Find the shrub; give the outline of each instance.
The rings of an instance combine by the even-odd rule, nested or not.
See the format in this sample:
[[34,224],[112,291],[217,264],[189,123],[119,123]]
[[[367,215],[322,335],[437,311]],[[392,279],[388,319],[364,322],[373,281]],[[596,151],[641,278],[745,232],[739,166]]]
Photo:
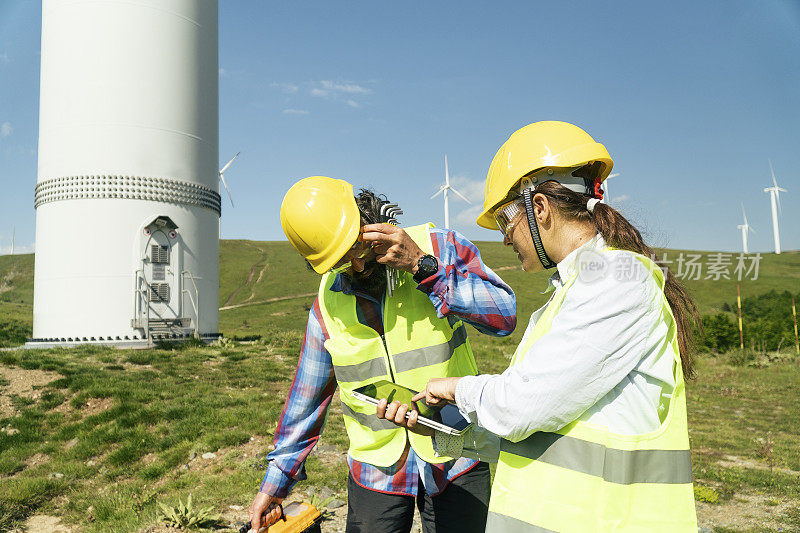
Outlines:
[[718,492],[712,488],[696,484],[694,487],[694,494],[695,500],[702,502],[709,503],[713,504],[718,502],[720,496]]
[[745,348],[744,350],[738,349],[731,350],[728,356],[728,361],[731,366],[739,367],[747,365],[751,363],[756,360],[756,353],[752,350]]
[[725,313],[719,313],[716,315],[705,315],[702,317],[703,331],[701,337],[701,344],[710,350],[720,352],[724,352],[738,345],[739,343],[739,334],[737,325]]
[[[766,293],[742,299],[742,313],[743,317],[745,342],[760,347],[762,351],[776,350],[781,343],[785,346],[794,342],[794,322],[792,316],[792,294],[788,291],[778,292],[774,290]],[[800,294],[795,294],[795,300],[800,301]]]

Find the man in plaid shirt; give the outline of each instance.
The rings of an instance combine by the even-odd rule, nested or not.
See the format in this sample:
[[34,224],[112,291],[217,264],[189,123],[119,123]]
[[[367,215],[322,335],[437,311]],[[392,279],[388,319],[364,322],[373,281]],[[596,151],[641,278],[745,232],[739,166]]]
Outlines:
[[[425,254],[404,229],[383,222],[379,210],[387,200],[363,189],[354,200],[358,211],[331,212],[332,199],[324,193],[339,186],[333,200],[352,193],[352,187],[340,180],[316,177],[303,179],[288,192],[281,209],[283,228],[292,243],[318,272],[325,274],[332,296],[354,298],[357,321],[373,329],[385,342],[390,332],[384,331],[387,291],[386,267],[411,273],[416,286],[410,298],[429,302],[432,316],[446,320],[452,326],[464,322],[489,335],[502,336],[510,334],[516,326],[516,301],[512,290],[482,261],[478,249],[462,235],[450,230],[428,227],[427,234],[432,254]],[[422,459],[407,438],[400,458],[391,466],[378,466],[353,457],[353,436],[347,459],[349,470],[347,532],[352,533],[410,532],[416,502],[426,533],[440,531],[483,532],[489,499],[490,476],[487,464],[463,458],[437,464]],[[319,296],[311,308],[296,373],[275,432],[274,449],[268,456],[270,462],[259,491],[249,510],[254,529],[261,514],[285,498],[295,483],[306,478],[304,462],[319,438],[337,383],[334,359],[325,345],[331,338]],[[337,239],[341,231],[322,238],[316,249],[325,248],[328,256],[311,253],[309,231],[298,237],[297,226],[302,223],[325,224],[325,216],[334,217],[334,223],[349,216],[357,224],[355,244],[346,236],[337,252],[331,252],[326,240]],[[277,509],[267,514],[267,522],[277,518]],[[472,356],[465,337],[463,341],[471,361]],[[375,422],[358,420],[373,427]]]

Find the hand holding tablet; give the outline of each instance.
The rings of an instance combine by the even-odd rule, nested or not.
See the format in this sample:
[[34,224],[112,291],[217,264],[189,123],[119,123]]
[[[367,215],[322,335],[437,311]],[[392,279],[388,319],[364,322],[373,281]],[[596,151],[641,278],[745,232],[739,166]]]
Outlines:
[[376,407],[376,416],[389,420],[400,426],[423,435],[432,435],[434,429],[452,435],[460,435],[469,425],[469,421],[462,416],[455,405],[440,400],[440,405],[432,406],[424,401],[424,393],[418,393],[412,390],[392,382],[384,380],[353,390],[352,395]]

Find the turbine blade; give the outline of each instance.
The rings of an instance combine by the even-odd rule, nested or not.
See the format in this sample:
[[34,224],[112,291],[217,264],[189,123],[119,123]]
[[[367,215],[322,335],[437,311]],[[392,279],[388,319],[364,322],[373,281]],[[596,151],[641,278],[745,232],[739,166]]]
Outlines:
[[748,225],[748,222],[746,216],[745,210],[743,204],[743,203],[741,204],[744,220],[745,225]]
[[775,176],[773,166],[771,162],[771,159],[768,159],[769,164],[771,173],[771,175],[774,187],[778,187],[777,185]]
[[238,156],[239,156],[240,152],[237,152],[237,153],[219,172],[220,174],[224,173]]
[[779,187],[778,190],[775,191],[775,195],[776,201],[778,208],[778,213],[782,215],[782,210],[781,205],[779,191]]
[[619,176],[619,173],[613,173],[606,177],[608,178],[605,179],[609,179],[614,177]]
[[467,202],[467,203],[472,204],[472,202],[468,199],[465,196],[455,189],[451,187],[450,186],[450,190],[457,195]]
[[449,188],[449,171],[447,159],[447,155],[445,153],[445,162],[446,180],[446,184]]
[[230,191],[224,178],[224,176],[222,172],[220,172],[219,175],[220,180],[222,183],[226,191],[232,206],[233,207],[235,207],[232,198]]
[[432,197],[431,195],[431,199],[435,198],[437,196],[442,193],[445,189],[445,187],[441,187]]

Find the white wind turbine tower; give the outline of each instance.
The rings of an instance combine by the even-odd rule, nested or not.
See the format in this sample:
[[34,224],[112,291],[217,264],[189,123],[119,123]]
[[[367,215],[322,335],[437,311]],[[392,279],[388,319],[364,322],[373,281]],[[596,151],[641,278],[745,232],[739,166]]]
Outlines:
[[743,251],[744,255],[749,253],[748,249],[748,245],[747,236],[748,231],[755,233],[753,229],[749,226],[744,208],[742,203],[742,209],[744,221],[744,225],[738,225],[737,228],[741,230],[742,234]]
[[[230,201],[233,208],[234,205],[231,194],[224,177],[224,172],[228,169],[235,159],[239,156],[240,152],[236,152],[238,153],[226,164],[219,171],[219,179],[223,185],[226,191]],[[222,235],[221,230],[221,218],[220,216],[219,231],[219,239]]]
[[449,217],[449,206],[448,191],[451,191],[470,204],[472,203],[462,194],[452,187],[450,186],[449,177],[449,172],[447,160],[447,156],[445,154],[445,172],[446,182],[440,188],[431,198],[432,199],[443,193],[444,203],[445,226],[446,230],[450,228]]
[[781,253],[778,219],[778,214],[781,207],[780,205],[779,192],[788,192],[787,190],[782,188],[777,185],[771,160],[769,160],[771,175],[773,183],[773,187],[764,188],[764,192],[765,192],[770,194],[773,226],[775,251],[776,255]]
[[610,204],[611,198],[608,185],[608,180],[619,175],[619,173],[611,173],[604,181],[602,185],[604,190],[603,199],[601,202],[606,204]]

